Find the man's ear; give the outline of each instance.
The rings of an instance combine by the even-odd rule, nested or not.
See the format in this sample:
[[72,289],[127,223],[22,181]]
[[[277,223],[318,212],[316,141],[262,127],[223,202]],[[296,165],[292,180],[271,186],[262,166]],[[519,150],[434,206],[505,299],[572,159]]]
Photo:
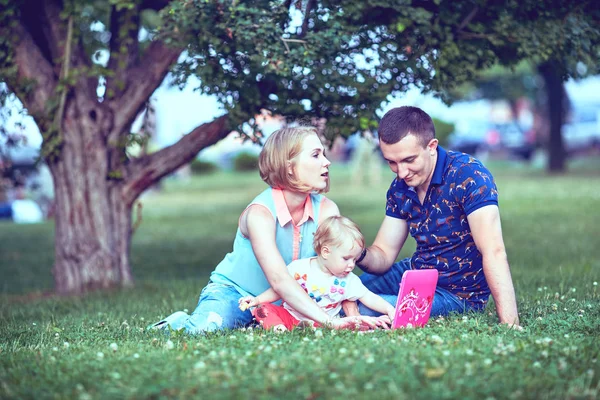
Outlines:
[[439,142],[437,138],[434,138],[430,140],[430,142],[426,145],[428,151],[433,155],[434,155],[437,148]]

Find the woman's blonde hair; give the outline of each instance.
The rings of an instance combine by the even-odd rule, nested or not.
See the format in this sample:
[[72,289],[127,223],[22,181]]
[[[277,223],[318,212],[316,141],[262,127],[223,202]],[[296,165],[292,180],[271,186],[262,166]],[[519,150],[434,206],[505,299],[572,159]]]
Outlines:
[[320,255],[323,247],[326,246],[331,248],[341,246],[347,239],[351,239],[354,242],[358,243],[361,248],[363,248],[365,243],[364,237],[358,225],[348,218],[343,216],[331,216],[321,223],[315,233],[313,241],[313,246],[316,253]]
[[[288,174],[288,162],[292,163],[292,171],[295,171],[295,159],[301,152],[304,139],[310,135],[317,135],[316,128],[309,126],[301,126],[303,127],[283,128],[278,130],[271,134],[265,143],[259,157],[258,163],[261,179],[273,188],[289,190],[301,192],[311,192],[315,189],[307,186],[297,179],[296,174]],[[325,189],[318,191],[320,193],[329,191],[329,180]]]

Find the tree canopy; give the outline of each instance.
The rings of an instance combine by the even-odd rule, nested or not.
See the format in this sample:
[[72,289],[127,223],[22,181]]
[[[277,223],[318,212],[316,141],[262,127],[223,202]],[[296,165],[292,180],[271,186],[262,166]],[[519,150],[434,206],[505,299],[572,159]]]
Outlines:
[[[162,1],[122,0],[88,2],[48,0],[41,9],[28,6],[28,1],[4,1],[7,6],[2,13],[1,79],[23,99],[34,79],[18,75],[16,66],[26,61],[19,60],[11,36],[29,34],[41,53],[26,59],[32,64],[37,56],[54,66],[53,75],[60,75],[68,21],[72,21],[73,52],[78,58],[70,67],[70,74],[55,85],[55,93],[82,75],[95,78],[88,89],[100,89],[99,101],[116,99],[132,95],[132,72],[142,75],[163,69],[168,61],[178,84],[184,85],[191,74],[197,75],[201,81],[200,91],[217,97],[228,109],[234,124],[251,121],[257,110],[266,109],[291,118],[306,115],[327,119],[329,127],[337,132],[349,133],[357,128],[356,121],[373,118],[373,112],[388,96],[400,93],[414,85],[450,100],[445,94],[451,88],[474,79],[478,71],[496,64],[513,65],[523,59],[534,59],[540,62],[560,58],[563,78],[578,75],[578,63],[589,71],[598,69],[599,11],[591,2],[551,1],[542,3],[534,1],[401,1],[349,2],[315,1]],[[56,113],[59,97],[38,110],[25,102],[34,116]]]

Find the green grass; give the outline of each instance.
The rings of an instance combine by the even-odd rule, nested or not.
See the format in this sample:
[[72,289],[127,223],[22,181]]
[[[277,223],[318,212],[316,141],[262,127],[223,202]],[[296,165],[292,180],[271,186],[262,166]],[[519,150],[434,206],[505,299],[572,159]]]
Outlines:
[[[517,294],[523,332],[514,331],[498,325],[492,303],[484,313],[431,320],[426,328],[359,334],[353,332],[299,331],[280,335],[258,331],[236,331],[200,337],[145,332],[144,326],[176,310],[193,309],[210,272],[231,247],[239,213],[264,186],[256,173],[222,173],[194,178],[189,182],[166,181],[162,191],[143,196],[143,222],[133,238],[131,260],[137,286],[132,290],[93,294],[75,298],[58,298],[48,294],[52,287],[53,224],[22,226],[0,223],[0,398],[64,399],[129,398],[290,398],[313,399],[346,398],[422,399],[441,398],[502,398],[595,399],[600,397],[600,290],[596,284],[600,279],[600,175],[596,169],[582,168],[582,172],[549,178],[536,169],[490,164],[500,189],[503,230]],[[386,170],[381,185],[365,188],[352,187],[348,170],[338,165],[332,171],[333,186],[329,197],[337,202],[342,212],[359,223],[371,243],[383,218],[385,193],[392,176]],[[411,240],[401,254],[407,256],[415,249]]]

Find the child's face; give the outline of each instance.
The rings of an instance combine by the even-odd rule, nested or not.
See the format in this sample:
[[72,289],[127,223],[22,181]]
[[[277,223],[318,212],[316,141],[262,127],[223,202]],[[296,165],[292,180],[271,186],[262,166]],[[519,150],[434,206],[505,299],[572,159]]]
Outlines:
[[322,252],[322,256],[324,259],[324,264],[327,269],[332,274],[339,277],[345,277],[353,270],[356,264],[355,261],[358,258],[362,251],[362,247],[358,243],[348,239],[339,247],[334,247],[324,246]]

